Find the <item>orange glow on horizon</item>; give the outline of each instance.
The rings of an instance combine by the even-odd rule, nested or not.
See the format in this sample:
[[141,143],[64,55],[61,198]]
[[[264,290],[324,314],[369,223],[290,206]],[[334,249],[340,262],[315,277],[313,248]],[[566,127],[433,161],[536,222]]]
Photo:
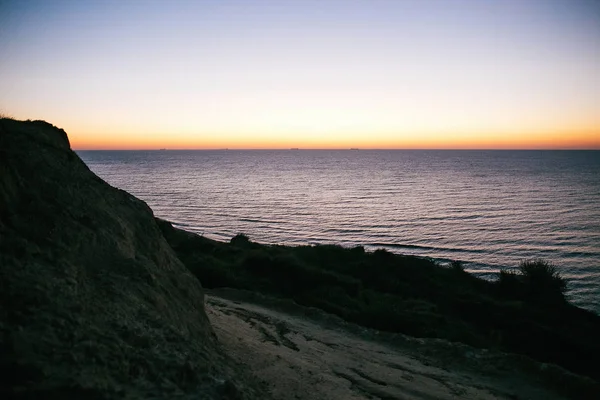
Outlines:
[[297,134],[291,135],[257,134],[183,134],[179,135],[154,133],[145,135],[135,134],[94,134],[68,133],[72,148],[76,150],[123,150],[184,149],[285,149],[295,148],[304,149],[347,149],[351,148],[370,149],[600,149],[600,128],[596,129],[572,131],[566,130],[550,132],[468,134],[440,134],[425,132],[414,134],[397,133],[367,134],[337,132],[329,135],[321,134]]

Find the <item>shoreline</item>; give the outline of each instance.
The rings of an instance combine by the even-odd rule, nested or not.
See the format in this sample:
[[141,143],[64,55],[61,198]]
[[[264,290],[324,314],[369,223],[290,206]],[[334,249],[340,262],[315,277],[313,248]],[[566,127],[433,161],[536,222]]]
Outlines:
[[[285,242],[256,242],[266,246],[282,246],[286,247],[309,246],[339,246],[346,249],[350,249],[354,247],[364,247],[365,251],[372,252],[383,249],[395,255],[415,257],[434,262],[442,267],[450,267],[452,263],[458,261],[462,263],[465,271],[478,278],[489,281],[496,281],[501,270],[518,270],[518,263],[527,259],[522,259],[512,265],[497,263],[491,264],[478,261],[468,261],[447,257],[423,255],[417,251],[403,252],[402,249],[420,248],[424,246],[410,245],[387,245],[365,244],[350,242],[338,242],[331,240],[313,241],[292,240]],[[568,286],[566,296],[570,303],[578,307],[600,316],[600,301],[588,294],[581,294],[580,291],[585,291],[589,285],[584,282],[579,284],[584,287],[578,289],[573,287],[573,282],[578,281],[576,274],[574,278],[568,279]],[[226,243],[235,235],[229,237],[223,234],[213,234],[202,231],[191,230],[192,225],[169,221],[175,228],[219,242]],[[560,271],[564,275],[570,275]]]

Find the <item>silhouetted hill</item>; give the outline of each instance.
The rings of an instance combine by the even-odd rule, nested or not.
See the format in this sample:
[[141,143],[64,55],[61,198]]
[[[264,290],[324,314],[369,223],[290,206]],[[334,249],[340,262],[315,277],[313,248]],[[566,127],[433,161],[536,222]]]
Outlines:
[[0,398],[187,398],[202,399],[225,398],[255,398],[255,388],[242,379],[243,374],[221,353],[204,311],[204,299],[201,285],[177,258],[163,237],[148,206],[128,193],[111,187],[91,172],[71,149],[65,132],[43,121],[18,121],[0,118],[0,355]]

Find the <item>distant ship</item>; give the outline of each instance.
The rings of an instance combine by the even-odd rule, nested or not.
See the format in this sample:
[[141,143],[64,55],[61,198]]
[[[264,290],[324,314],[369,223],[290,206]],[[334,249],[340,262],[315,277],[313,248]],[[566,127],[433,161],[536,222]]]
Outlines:
[[295,147],[296,148],[292,148],[289,150],[299,150],[299,148]]
[[359,150],[359,148],[350,148],[350,150]]

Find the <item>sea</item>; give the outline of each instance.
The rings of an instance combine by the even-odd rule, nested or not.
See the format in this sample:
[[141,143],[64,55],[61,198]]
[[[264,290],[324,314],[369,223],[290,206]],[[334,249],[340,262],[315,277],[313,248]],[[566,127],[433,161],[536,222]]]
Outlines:
[[77,151],[91,170],[113,186],[127,191],[147,202],[157,216],[169,220],[179,227],[213,239],[227,241],[240,232],[246,234],[251,240],[267,244],[303,245],[310,244],[337,244],[348,247],[362,245],[368,250],[383,248],[392,252],[432,258],[445,266],[452,260],[462,261],[467,271],[486,279],[493,279],[501,268],[515,268],[524,260],[541,258],[556,265],[568,282],[568,297],[575,304],[600,314],[600,151],[422,150],[168,150],[146,151]]

